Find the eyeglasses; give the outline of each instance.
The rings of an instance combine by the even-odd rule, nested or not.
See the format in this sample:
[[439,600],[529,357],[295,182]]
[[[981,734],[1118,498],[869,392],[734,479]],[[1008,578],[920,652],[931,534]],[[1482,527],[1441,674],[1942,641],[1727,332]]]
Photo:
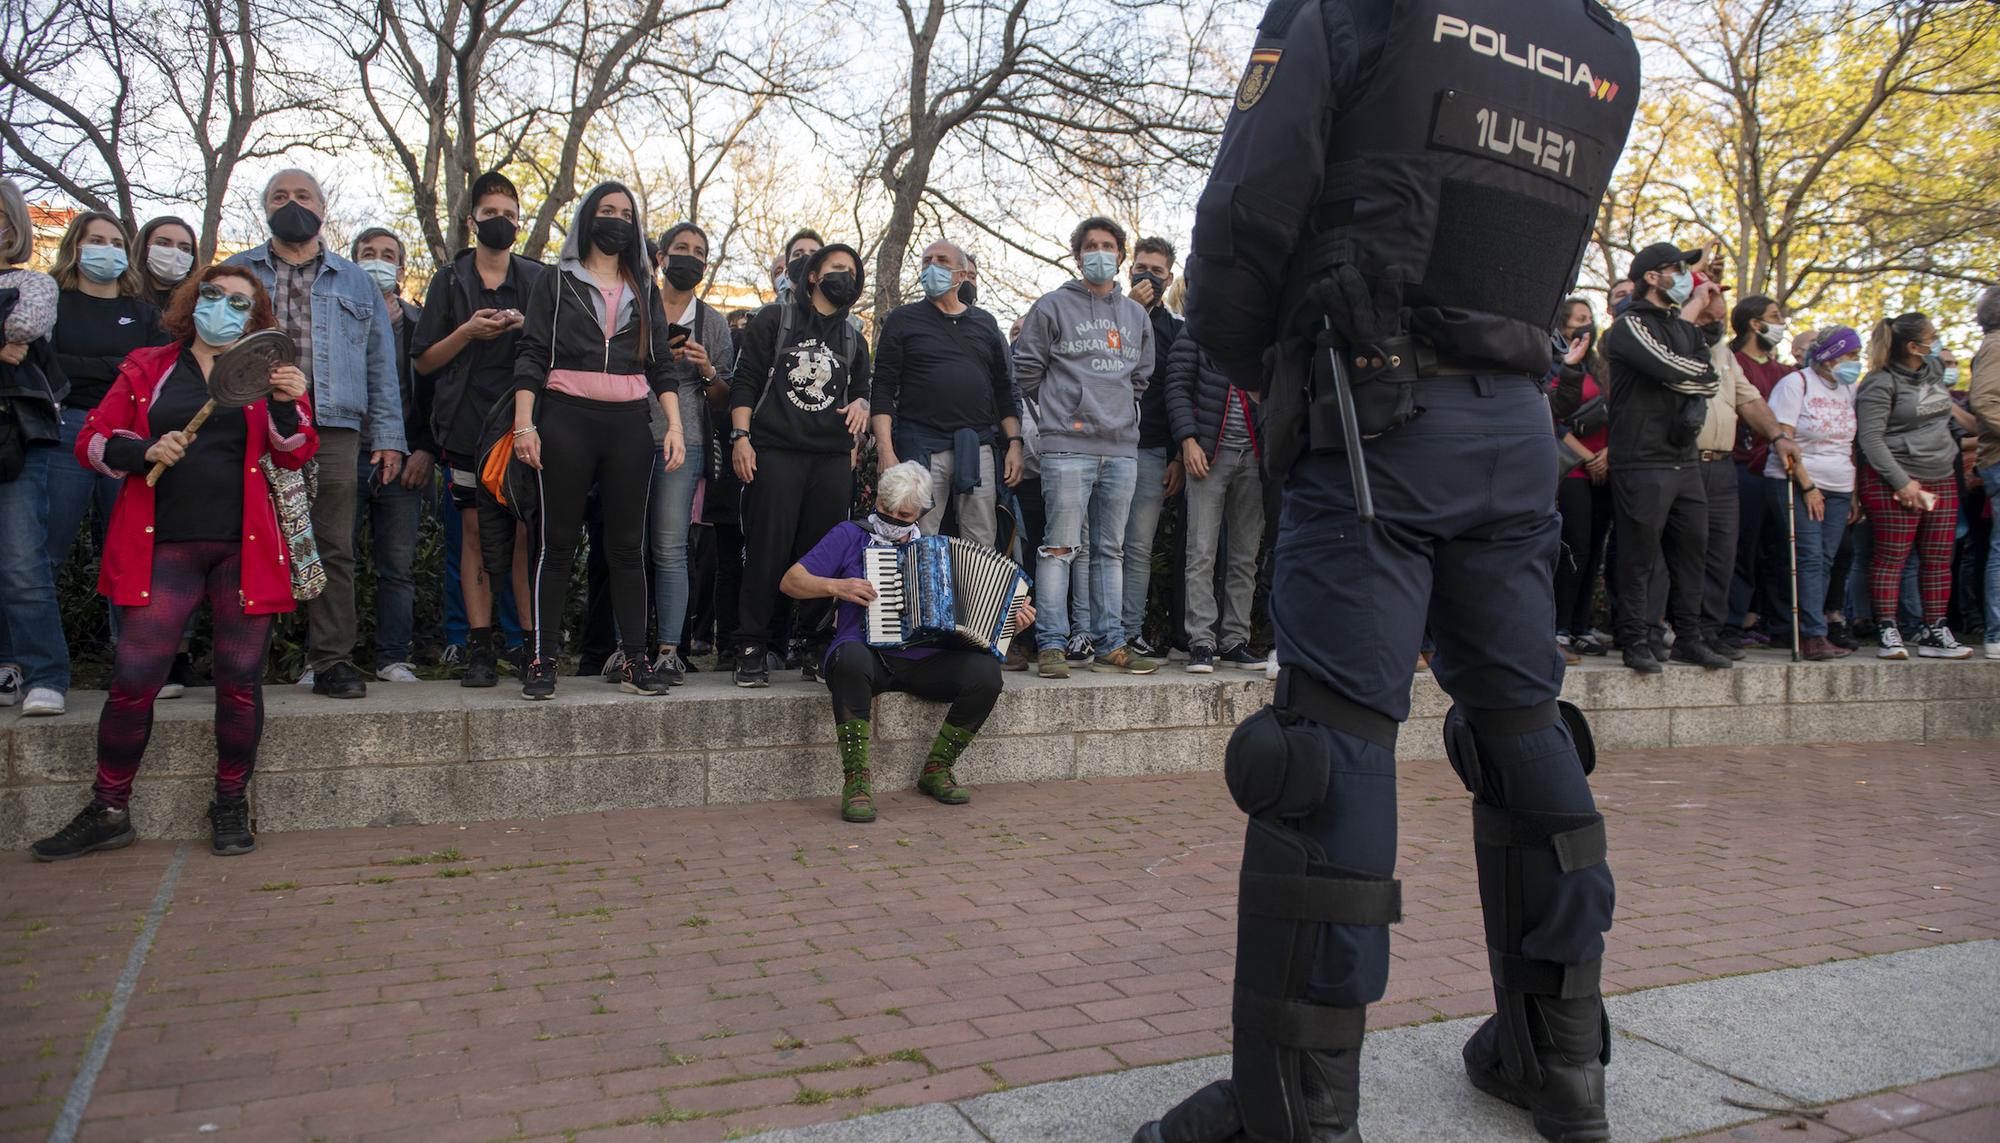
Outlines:
[[230,308],[240,313],[249,313],[253,307],[253,300],[250,296],[231,293],[212,283],[206,283],[198,288],[198,298],[205,301],[225,300]]

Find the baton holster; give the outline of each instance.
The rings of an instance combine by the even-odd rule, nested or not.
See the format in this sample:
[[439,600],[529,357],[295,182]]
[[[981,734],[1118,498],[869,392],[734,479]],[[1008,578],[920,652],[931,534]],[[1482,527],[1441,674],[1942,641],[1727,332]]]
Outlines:
[[1346,452],[1338,385],[1346,384],[1351,392],[1358,434],[1362,440],[1372,440],[1400,428],[1420,416],[1425,409],[1418,399],[1414,382],[1436,373],[1437,358],[1428,345],[1408,334],[1343,345],[1336,332],[1323,328],[1316,337],[1317,348],[1312,365],[1308,425],[1310,447],[1316,452]]

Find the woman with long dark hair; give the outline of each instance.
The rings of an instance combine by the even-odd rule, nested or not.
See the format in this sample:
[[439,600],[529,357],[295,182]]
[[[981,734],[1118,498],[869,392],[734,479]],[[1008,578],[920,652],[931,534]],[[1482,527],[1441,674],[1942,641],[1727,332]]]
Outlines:
[[[619,686],[628,694],[661,695],[668,689],[649,661],[645,646],[647,597],[642,555],[656,449],[671,473],[687,459],[673,354],[633,196],[622,184],[608,181],[591,190],[578,209],[556,268],[540,277],[529,297],[515,373],[514,456],[539,472],[541,502],[538,514],[540,553],[534,569],[535,643],[523,688],[524,699],[550,699],[555,691],[562,620],[589,493],[596,488],[602,510],[614,615],[625,656]],[[651,428],[654,407],[664,413],[664,441]]]
[[[173,343],[133,351],[76,441],[75,456],[85,467],[121,482],[101,562],[97,589],[121,609],[122,623],[108,696],[97,726],[97,777],[91,801],[67,826],[32,846],[36,859],[61,860],[128,845],[136,838],[127,804],[152,728],[152,704],[168,674],[189,617],[205,600],[213,611],[217,760],[214,800],[209,808],[213,852],[224,857],[254,850],[247,795],[263,726],[262,682],[274,616],[295,609],[290,558],[262,463],[297,470],[316,453],[318,443],[305,398],[306,378],[295,365],[273,370],[270,397],[236,409],[215,408],[196,434],[182,429],[208,399],[208,376],[219,354],[248,333],[275,326],[270,299],[247,269],[217,266],[175,291],[165,322]],[[156,463],[168,466],[154,487],[145,478]]]
[[139,297],[163,311],[175,290],[193,273],[199,253],[199,241],[192,226],[178,216],[162,215],[149,220],[139,230],[133,260],[144,284]]
[[1954,406],[1936,351],[1940,340],[1928,316],[1912,311],[1878,323],[1868,345],[1868,369],[1857,398],[1858,440],[1865,464],[1860,474],[1859,492],[1872,525],[1873,543],[1869,579],[1875,617],[1882,622],[1878,658],[1902,660],[1910,656],[1895,622],[1905,565],[1913,549],[1919,561],[1923,622],[1917,652],[1921,657],[1955,659],[1970,658],[1971,649],[1957,642],[1947,624],[1958,501],[1955,467],[1960,451],[1949,430]]

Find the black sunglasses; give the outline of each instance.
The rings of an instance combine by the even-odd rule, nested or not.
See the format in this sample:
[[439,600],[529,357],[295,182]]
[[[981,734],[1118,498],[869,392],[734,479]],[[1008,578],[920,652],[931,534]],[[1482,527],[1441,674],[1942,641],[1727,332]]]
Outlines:
[[201,300],[210,301],[225,299],[230,308],[240,313],[249,313],[253,307],[253,300],[250,296],[231,293],[212,283],[205,283],[198,288],[198,296]]

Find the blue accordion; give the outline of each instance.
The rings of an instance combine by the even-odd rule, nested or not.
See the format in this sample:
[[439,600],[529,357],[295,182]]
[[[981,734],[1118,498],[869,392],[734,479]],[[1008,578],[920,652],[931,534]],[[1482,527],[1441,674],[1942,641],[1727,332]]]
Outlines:
[[902,545],[872,543],[862,551],[864,575],[878,595],[868,607],[865,624],[867,645],[878,647],[937,645],[983,649],[1003,659],[1015,633],[1015,612],[1030,590],[1029,580],[1012,560],[990,548],[958,538],[930,536]]

